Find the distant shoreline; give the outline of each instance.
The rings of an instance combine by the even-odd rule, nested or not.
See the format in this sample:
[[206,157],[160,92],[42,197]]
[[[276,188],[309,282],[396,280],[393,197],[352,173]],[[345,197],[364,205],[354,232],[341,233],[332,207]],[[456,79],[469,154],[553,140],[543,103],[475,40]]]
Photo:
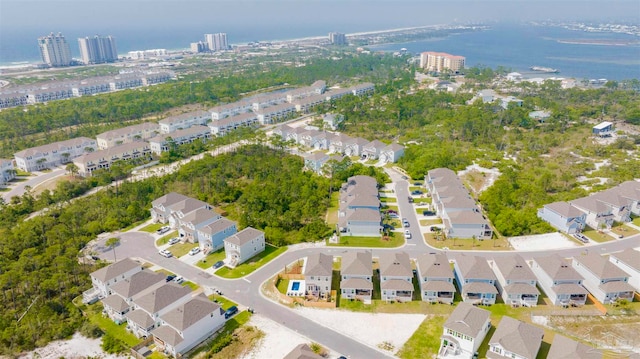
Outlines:
[[636,45],[640,44],[640,41],[635,41],[615,40],[611,39],[607,40],[585,39],[557,39],[556,42],[564,44],[592,45],[601,46],[625,46]]

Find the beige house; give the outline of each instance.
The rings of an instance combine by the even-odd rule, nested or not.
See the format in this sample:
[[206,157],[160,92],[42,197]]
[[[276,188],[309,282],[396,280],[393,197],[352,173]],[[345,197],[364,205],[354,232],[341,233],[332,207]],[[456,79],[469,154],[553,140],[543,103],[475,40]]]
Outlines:
[[305,262],[303,272],[305,279],[306,290],[307,294],[316,297],[327,297],[331,292],[331,288],[333,268],[333,257],[334,256],[320,253],[315,253],[308,256]]
[[379,260],[380,287],[381,289],[381,299],[387,301],[392,301],[407,302],[412,300],[413,294],[413,272],[409,255],[405,252],[397,253],[384,253],[380,255]]
[[490,312],[467,303],[459,303],[444,324],[440,348],[438,352],[437,358],[466,359],[472,359],[489,331],[491,327],[490,318]]
[[446,255],[442,254],[428,254],[424,253],[418,257],[416,263],[421,291],[422,300],[433,303],[442,303],[453,304],[454,297],[456,290],[454,284],[454,276]]
[[492,359],[517,358],[520,359],[536,359],[539,350],[542,343],[544,332],[541,328],[525,323],[507,316],[503,316],[489,342],[489,349],[487,352],[487,358]]
[[343,299],[360,300],[366,304],[370,304],[373,289],[372,276],[373,278],[372,255],[371,251],[363,251],[361,252],[350,252],[346,253],[342,256],[341,267],[341,280],[340,284],[341,296]]

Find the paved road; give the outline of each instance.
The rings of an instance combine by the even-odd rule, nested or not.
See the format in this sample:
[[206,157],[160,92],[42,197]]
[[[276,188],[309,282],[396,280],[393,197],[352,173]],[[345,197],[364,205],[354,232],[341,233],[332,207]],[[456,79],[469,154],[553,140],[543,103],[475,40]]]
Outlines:
[[37,172],[37,175],[28,179],[28,180],[23,182],[19,182],[9,191],[2,194],[3,199],[7,202],[9,202],[13,196],[21,196],[25,191],[25,187],[29,185],[32,189],[40,184],[50,179],[60,176],[64,175],[66,171],[62,168],[56,168],[49,172]]

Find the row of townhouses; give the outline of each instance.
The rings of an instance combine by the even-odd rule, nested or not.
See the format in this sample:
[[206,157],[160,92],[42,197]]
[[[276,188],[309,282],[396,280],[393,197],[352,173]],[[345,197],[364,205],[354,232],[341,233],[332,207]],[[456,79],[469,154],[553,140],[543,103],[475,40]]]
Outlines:
[[348,178],[347,182],[342,185],[339,195],[338,226],[339,231],[342,235],[357,236],[380,236],[382,228],[382,219],[380,211],[381,204],[380,202],[377,182],[375,178],[368,176],[359,175]]
[[91,273],[92,288],[84,293],[84,301],[90,303],[97,297],[102,298],[105,314],[118,324],[127,323],[127,329],[139,338],[147,338],[152,337],[157,350],[175,357],[185,353],[211,336],[225,324],[224,312],[218,304],[211,301],[200,291],[193,292],[189,287],[166,281],[166,275],[145,269],[140,263],[127,258]]
[[109,92],[125,89],[152,85],[168,81],[176,76],[172,71],[151,71],[143,72],[139,72],[134,72],[122,73],[118,75],[92,78],[79,81],[67,81],[47,84],[39,87],[31,86],[26,86],[11,88],[0,93],[0,109],[18,106],[38,103]]
[[13,163],[13,160],[9,159],[0,159],[0,185],[4,185],[16,177],[16,170]]
[[439,168],[428,171],[425,177],[425,184],[431,193],[432,203],[438,215],[442,218],[444,226],[444,233],[447,237],[454,238],[475,238],[480,240],[492,238],[493,232],[489,223],[481,212],[479,207],[455,172],[446,168]]
[[[361,138],[352,138],[346,135],[312,129],[307,129],[303,127],[293,127],[286,125],[282,125],[275,129],[272,134],[280,137],[286,141],[291,141],[302,146],[319,151],[328,151],[329,153],[342,154],[348,156],[358,156],[364,159],[371,160],[377,160],[383,163],[394,163],[404,155],[404,146],[395,143],[388,145],[377,140],[371,141]],[[312,168],[320,168],[324,162],[314,161]]]
[[538,216],[560,231],[571,234],[581,232],[587,226],[596,229],[611,228],[614,222],[631,222],[631,214],[640,215],[640,181],[626,181],[610,189],[568,202],[556,202],[548,204],[538,210]]

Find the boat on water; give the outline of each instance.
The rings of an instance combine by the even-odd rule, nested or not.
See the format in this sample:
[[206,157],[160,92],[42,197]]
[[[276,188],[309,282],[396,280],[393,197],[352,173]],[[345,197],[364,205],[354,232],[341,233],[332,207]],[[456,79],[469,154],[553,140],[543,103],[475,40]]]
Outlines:
[[549,73],[559,73],[559,70],[553,68],[537,66],[532,66],[531,65],[530,70],[538,72]]

